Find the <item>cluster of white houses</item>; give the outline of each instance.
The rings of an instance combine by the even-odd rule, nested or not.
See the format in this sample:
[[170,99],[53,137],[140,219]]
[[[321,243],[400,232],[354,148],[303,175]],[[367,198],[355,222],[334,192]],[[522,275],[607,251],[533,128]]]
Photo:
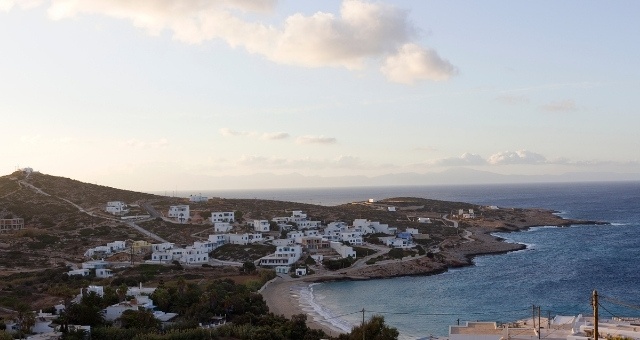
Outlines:
[[[386,236],[378,238],[386,245],[391,247],[406,248],[414,247],[413,239],[418,233],[417,229],[408,228],[407,231],[398,233],[397,228],[378,222],[355,218],[352,225],[342,222],[332,222],[325,226],[319,221],[310,220],[303,211],[294,210],[290,216],[278,217],[268,220],[254,220],[246,223],[254,228],[252,233],[232,233],[235,221],[235,212],[213,212],[210,219],[216,233],[209,235],[207,240],[197,241],[188,246],[180,247],[172,243],[146,244],[145,249],[134,253],[151,252],[150,263],[170,263],[174,261],[184,264],[204,264],[209,262],[210,252],[224,244],[234,244],[243,245],[270,242],[277,247],[273,254],[261,258],[257,263],[262,266],[275,268],[280,272],[284,272],[302,257],[303,251],[307,251],[317,259],[321,261],[325,254],[335,256],[336,252],[340,258],[356,258],[356,253],[352,247],[362,245],[364,236],[372,234],[381,234]],[[127,249],[124,241],[115,241],[103,246],[94,247],[85,251],[85,256],[94,258],[108,256]],[[178,205],[169,207],[169,218],[176,218],[182,223],[186,223],[190,215],[189,205]],[[272,231],[286,233],[286,238],[278,239],[263,235]],[[138,245],[139,250],[144,246]]]

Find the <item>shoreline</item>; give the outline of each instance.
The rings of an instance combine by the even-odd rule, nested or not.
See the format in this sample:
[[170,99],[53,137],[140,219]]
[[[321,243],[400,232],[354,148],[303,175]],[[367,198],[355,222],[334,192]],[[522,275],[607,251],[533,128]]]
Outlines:
[[[518,243],[511,243],[502,238],[491,235],[496,232],[512,232],[525,231],[535,227],[553,226],[558,227],[568,227],[574,225],[602,225],[610,224],[606,222],[566,219],[556,216],[553,211],[533,209],[538,212],[536,220],[522,225],[495,226],[481,225],[471,226],[465,229],[470,231],[469,240],[465,242],[443,247],[438,258],[431,258],[423,256],[406,260],[392,261],[382,264],[372,265],[360,268],[347,268],[338,272],[309,276],[295,279],[288,277],[279,277],[269,282],[262,288],[261,293],[271,313],[291,318],[294,314],[304,314],[308,316],[307,323],[310,328],[323,330],[327,335],[334,336],[346,332],[327,322],[323,322],[313,317],[323,317],[312,311],[305,310],[300,294],[302,288],[317,283],[339,281],[359,281],[383,279],[411,276],[427,276],[441,274],[453,268],[459,268],[473,266],[473,259],[478,256],[491,255],[498,255],[527,249],[527,245]],[[550,219],[549,215],[555,217]]]

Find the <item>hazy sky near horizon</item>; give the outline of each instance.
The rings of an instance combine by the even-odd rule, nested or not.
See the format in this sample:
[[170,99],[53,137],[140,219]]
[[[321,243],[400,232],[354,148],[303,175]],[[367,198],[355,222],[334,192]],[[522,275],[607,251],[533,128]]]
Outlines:
[[0,112],[3,130],[0,174],[9,174],[19,166],[89,182],[137,190],[198,189],[207,176],[233,176],[266,173],[313,176],[376,175],[407,172],[425,173],[463,167],[503,174],[557,174],[569,172],[603,172],[640,173],[640,45],[637,1],[453,1],[165,0],[0,0]]

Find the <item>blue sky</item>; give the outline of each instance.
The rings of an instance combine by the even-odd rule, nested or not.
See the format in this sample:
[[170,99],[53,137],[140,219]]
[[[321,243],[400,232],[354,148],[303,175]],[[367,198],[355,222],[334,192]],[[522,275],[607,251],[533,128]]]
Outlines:
[[[258,173],[330,177],[439,172],[462,167],[502,174],[527,175],[555,175],[570,172],[640,174],[639,102],[640,84],[640,45],[636,15],[640,10],[638,2],[556,1],[320,1],[230,0],[208,1],[148,0],[22,1],[0,0],[0,110],[3,125],[0,172],[8,174],[18,166],[30,166],[43,172],[111,186],[140,190],[187,189],[216,189],[222,177],[227,188],[243,187],[243,180]],[[255,186],[272,187],[273,183],[251,183]]]

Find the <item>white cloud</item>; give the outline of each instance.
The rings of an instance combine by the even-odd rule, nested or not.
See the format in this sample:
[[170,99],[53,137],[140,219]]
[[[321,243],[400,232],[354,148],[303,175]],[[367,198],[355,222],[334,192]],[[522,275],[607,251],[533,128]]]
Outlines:
[[168,146],[169,144],[168,140],[166,138],[162,138],[154,141],[144,141],[136,139],[130,139],[124,142],[125,147],[129,147],[145,149],[154,148],[152,149],[162,148]]
[[245,135],[249,134],[247,132],[239,131],[234,130],[229,128],[222,128],[218,131],[224,136],[238,136]]
[[412,43],[406,43],[395,54],[387,57],[380,71],[391,81],[406,84],[412,84],[419,80],[427,80],[440,81],[447,80],[458,72],[450,62],[441,58],[435,50],[423,48]]
[[[174,39],[187,43],[196,44],[220,38],[231,46],[243,48],[250,53],[258,54],[276,63],[313,67],[343,67],[349,69],[362,69],[371,61],[385,60],[381,70],[389,80],[404,83],[412,83],[418,80],[445,80],[455,74],[455,67],[445,60],[439,57],[436,51],[412,44],[418,30],[408,19],[408,12],[391,5],[363,0],[343,0],[338,13],[317,12],[311,15],[297,13],[290,15],[280,24],[268,24],[243,18],[243,12],[262,14],[275,10],[277,0],[134,0],[51,0],[48,10],[49,17],[55,21],[82,15],[101,15],[130,21],[134,26],[144,29],[151,35],[158,35],[165,31],[171,32]],[[22,8],[39,5],[42,1],[28,0],[24,2],[0,0],[0,9],[9,10],[17,4]]]
[[430,162],[432,165],[443,166],[462,166],[481,165],[485,165],[486,161],[479,155],[470,153],[465,153],[458,157],[450,157],[437,160]]
[[296,141],[299,144],[334,144],[337,142],[336,138],[331,137],[317,136],[310,136],[306,135],[308,136],[302,136],[297,138]]
[[487,163],[494,165],[526,164],[543,164],[547,162],[545,157],[543,155],[525,150],[514,151],[516,152],[510,151],[500,152],[490,156]]
[[289,138],[291,136],[287,133],[283,132],[280,132],[276,133],[264,133],[262,136],[263,139],[270,140],[280,140]]
[[572,100],[560,100],[562,101],[557,101],[546,104],[541,107],[544,111],[561,112],[573,111],[577,110],[577,108],[576,103]]

